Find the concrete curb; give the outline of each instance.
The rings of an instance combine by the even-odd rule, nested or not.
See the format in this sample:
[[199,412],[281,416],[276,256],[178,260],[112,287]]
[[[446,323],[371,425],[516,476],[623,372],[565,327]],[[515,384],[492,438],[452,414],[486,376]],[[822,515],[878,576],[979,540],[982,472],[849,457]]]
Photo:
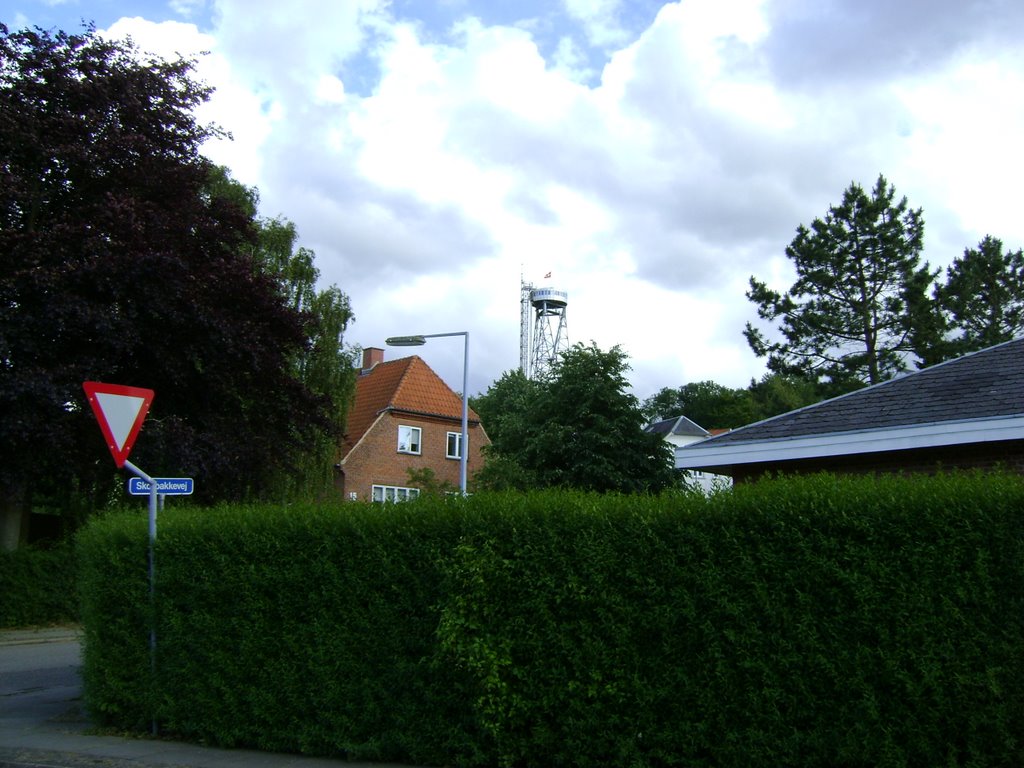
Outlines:
[[83,635],[83,631],[80,626],[74,625],[21,629],[0,629],[0,646],[9,645],[20,645],[81,640]]

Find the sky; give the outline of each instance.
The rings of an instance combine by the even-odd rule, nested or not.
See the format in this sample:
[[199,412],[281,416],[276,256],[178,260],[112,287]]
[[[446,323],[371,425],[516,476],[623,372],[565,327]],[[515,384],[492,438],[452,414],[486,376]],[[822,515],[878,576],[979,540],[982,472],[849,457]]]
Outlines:
[[[314,250],[323,286],[336,285],[350,297],[355,316],[344,341],[367,348],[396,335],[469,332],[469,394],[479,394],[519,363],[521,284],[567,291],[568,340],[627,354],[631,392],[642,400],[667,387],[707,380],[742,388],[766,372],[741,333],[748,320],[767,331],[745,294],[751,275],[785,291],[796,277],[784,252],[799,226],[824,216],[852,182],[870,190],[881,173],[925,217],[924,261],[942,268],[990,233],[1014,251],[1024,245],[1022,202],[1024,114],[1024,3],[1011,0],[498,0],[0,0],[0,20],[8,26],[80,31],[83,19],[107,37],[131,37],[141,49],[166,57],[198,56],[196,75],[217,90],[197,116],[225,128],[233,138],[209,142],[202,151],[243,183],[260,190],[260,215],[294,221],[301,246]],[[462,389],[463,342],[439,337],[414,350],[458,392]],[[387,348],[386,359],[408,355],[409,349]]]

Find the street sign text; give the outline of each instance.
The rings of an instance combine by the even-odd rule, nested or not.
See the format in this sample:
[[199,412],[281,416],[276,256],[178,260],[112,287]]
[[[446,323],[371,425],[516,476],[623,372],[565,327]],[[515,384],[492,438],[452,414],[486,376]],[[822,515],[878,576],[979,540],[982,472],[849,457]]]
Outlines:
[[[194,486],[193,478],[155,478],[157,493],[165,495],[192,495]],[[128,492],[132,495],[150,495],[150,484],[141,478],[133,477],[128,480]]]

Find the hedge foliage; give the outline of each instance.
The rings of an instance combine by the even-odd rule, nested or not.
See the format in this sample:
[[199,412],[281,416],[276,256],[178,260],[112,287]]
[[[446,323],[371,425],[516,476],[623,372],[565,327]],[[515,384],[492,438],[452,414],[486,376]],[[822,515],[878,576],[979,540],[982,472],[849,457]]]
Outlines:
[[11,551],[0,551],[0,628],[7,628],[72,623],[77,621],[79,604],[75,583],[76,569],[71,545],[59,545],[51,548],[28,546]]
[[829,476],[764,482],[715,496],[603,496],[558,492],[415,501],[386,508],[355,504],[334,508],[237,507],[162,513],[157,543],[156,658],[150,670],[145,519],[121,515],[98,520],[79,536],[83,562],[86,700],[92,714],[105,724],[144,730],[154,716],[164,732],[219,745],[434,765],[571,766],[1019,766],[1024,757],[1024,480],[1006,476],[961,475],[932,478],[843,479]]

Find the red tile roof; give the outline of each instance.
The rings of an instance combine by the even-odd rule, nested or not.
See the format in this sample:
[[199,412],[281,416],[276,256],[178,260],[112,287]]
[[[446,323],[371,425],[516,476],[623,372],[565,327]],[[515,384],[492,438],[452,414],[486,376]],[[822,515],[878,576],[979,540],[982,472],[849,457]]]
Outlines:
[[[416,355],[380,363],[357,378],[353,403],[348,415],[344,439],[346,446],[350,449],[373,424],[380,412],[387,409],[461,420],[462,400],[420,357]],[[479,422],[479,416],[471,408],[468,415],[470,421]]]

